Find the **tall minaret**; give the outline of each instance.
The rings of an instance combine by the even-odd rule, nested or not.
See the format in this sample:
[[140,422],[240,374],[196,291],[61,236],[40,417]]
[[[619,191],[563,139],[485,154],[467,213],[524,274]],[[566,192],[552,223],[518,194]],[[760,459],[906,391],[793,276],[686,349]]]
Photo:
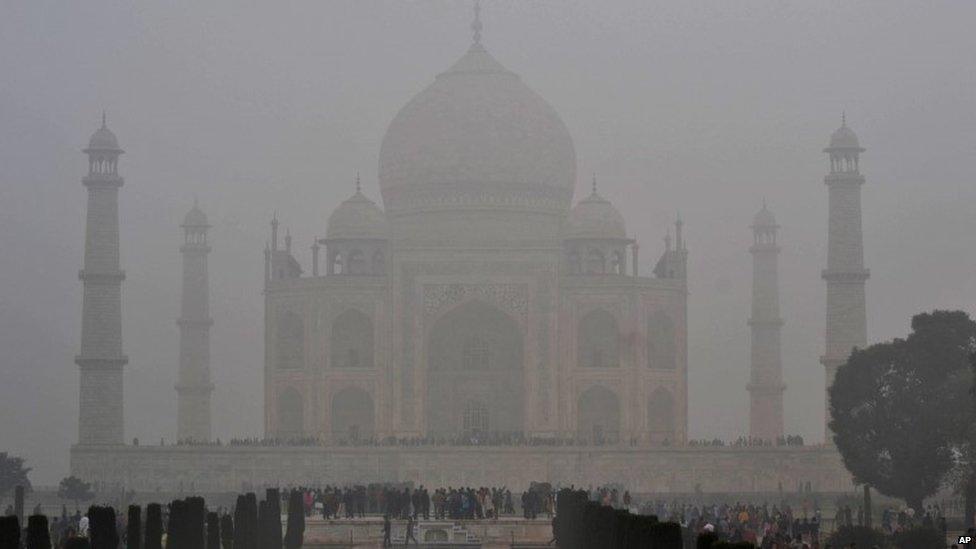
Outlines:
[[214,387],[210,377],[210,342],[209,331],[213,322],[209,314],[209,293],[207,257],[211,249],[207,239],[208,224],[206,215],[195,205],[186,215],[182,227],[184,231],[184,242],[180,249],[183,256],[183,268],[181,314],[178,323],[180,330],[180,365],[178,382],[176,386],[178,397],[178,440],[210,441],[211,437],[211,414],[210,397]]
[[89,173],[82,181],[88,192],[84,267],[78,274],[83,283],[83,299],[81,349],[75,360],[80,369],[79,422],[79,445],[123,444],[123,368],[129,359],[122,353],[121,310],[121,284],[125,276],[120,267],[119,244],[118,192],[123,184],[123,178],[118,175],[117,165],[119,156],[123,153],[114,134],[107,128],[104,113],[101,127],[91,136],[88,147],[83,151],[89,157]]
[[751,373],[748,388],[750,395],[750,436],[772,441],[783,435],[783,392],[780,333],[783,322],[780,316],[778,274],[778,255],[780,250],[777,241],[777,224],[774,216],[764,203],[762,208],[756,215],[752,226],[754,242],[750,249],[753,259],[752,311],[749,323],[751,330]]
[[[827,266],[822,275],[827,285],[825,354],[820,359],[826,370],[826,389],[832,385],[837,368],[846,362],[853,348],[863,348],[866,344],[865,284],[870,272],[864,268],[861,210],[861,186],[865,180],[859,171],[859,154],[865,150],[859,144],[857,136],[847,125],[845,116],[841,127],[832,134],[829,146],[823,150],[829,155],[830,173],[824,178],[829,194],[828,251]],[[832,444],[832,434],[825,424],[825,442]],[[830,421],[828,404],[825,421]]]

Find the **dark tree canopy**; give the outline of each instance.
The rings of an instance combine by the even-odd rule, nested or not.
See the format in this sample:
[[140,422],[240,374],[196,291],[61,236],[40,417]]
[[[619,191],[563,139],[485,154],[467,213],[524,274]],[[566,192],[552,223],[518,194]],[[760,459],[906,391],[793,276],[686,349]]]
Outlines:
[[28,475],[31,469],[24,466],[24,459],[19,457],[11,456],[6,452],[0,452],[0,498],[4,497],[17,486],[23,486],[25,490],[30,490],[31,485],[28,479]]
[[976,324],[962,311],[936,311],[912,317],[912,334],[905,338],[871,346],[863,350],[854,350],[847,363],[839,368],[830,392],[831,429],[834,433],[834,440],[846,466],[858,483],[866,483],[884,494],[903,499],[913,508],[920,509],[923,499],[938,490],[955,464],[961,431],[960,409],[971,406],[967,393],[970,382],[969,358],[976,340]]
[[73,476],[69,476],[60,481],[58,491],[58,497],[64,500],[70,500],[76,502],[82,502],[91,500],[95,495],[91,489],[91,484],[85,482],[78,478]]

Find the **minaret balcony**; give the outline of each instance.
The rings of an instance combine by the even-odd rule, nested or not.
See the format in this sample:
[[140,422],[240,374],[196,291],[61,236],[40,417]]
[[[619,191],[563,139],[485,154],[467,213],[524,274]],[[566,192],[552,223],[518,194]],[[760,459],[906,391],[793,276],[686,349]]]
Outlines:
[[827,269],[822,270],[822,278],[828,282],[851,283],[862,283],[868,279],[870,275],[870,269],[864,269],[834,270]]

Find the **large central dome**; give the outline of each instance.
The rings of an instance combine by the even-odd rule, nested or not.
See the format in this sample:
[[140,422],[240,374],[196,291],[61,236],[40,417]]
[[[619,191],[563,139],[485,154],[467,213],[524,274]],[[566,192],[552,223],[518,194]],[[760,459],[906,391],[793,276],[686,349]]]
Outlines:
[[462,58],[404,106],[392,121],[382,142],[379,165],[379,180],[386,211],[391,214],[416,211],[498,208],[554,212],[568,210],[575,182],[576,159],[572,138],[556,111],[542,98],[496,60],[476,41]]

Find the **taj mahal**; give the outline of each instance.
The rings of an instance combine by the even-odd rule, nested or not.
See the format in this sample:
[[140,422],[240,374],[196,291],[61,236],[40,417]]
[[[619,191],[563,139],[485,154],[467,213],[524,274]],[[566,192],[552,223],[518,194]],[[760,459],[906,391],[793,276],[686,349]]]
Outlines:
[[[776,444],[784,435],[776,218],[765,204],[743,227],[752,227],[752,370],[742,386],[751,396],[749,435],[768,444],[736,447],[691,445],[688,436],[687,275],[689,253],[680,217],[660,247],[637,242],[619,211],[600,192],[597,177],[579,177],[573,139],[555,110],[485,49],[477,17],[473,42],[463,55],[402,107],[387,128],[379,153],[379,197],[370,197],[357,179],[354,194],[333,209],[308,265],[300,263],[274,217],[264,258],[264,303],[264,434],[273,444],[217,445],[211,423],[210,330],[207,215],[196,204],[181,223],[183,270],[177,426],[183,444],[151,445],[127,443],[123,431],[121,288],[125,277],[119,255],[118,194],[122,188],[119,141],[103,122],[84,151],[90,159],[85,262],[80,274],[84,290],[82,344],[76,362],[81,371],[79,437],[71,452],[71,473],[84,479],[135,490],[234,491],[244,487],[408,481],[429,486],[506,484],[519,488],[533,481],[580,485],[618,483],[636,492],[683,493],[695,492],[768,493],[803,485],[820,492],[849,492],[854,485],[832,446]],[[830,379],[852,348],[865,346],[864,269],[860,217],[860,143],[845,121],[828,141],[825,184],[829,193],[826,344],[822,362]]]

